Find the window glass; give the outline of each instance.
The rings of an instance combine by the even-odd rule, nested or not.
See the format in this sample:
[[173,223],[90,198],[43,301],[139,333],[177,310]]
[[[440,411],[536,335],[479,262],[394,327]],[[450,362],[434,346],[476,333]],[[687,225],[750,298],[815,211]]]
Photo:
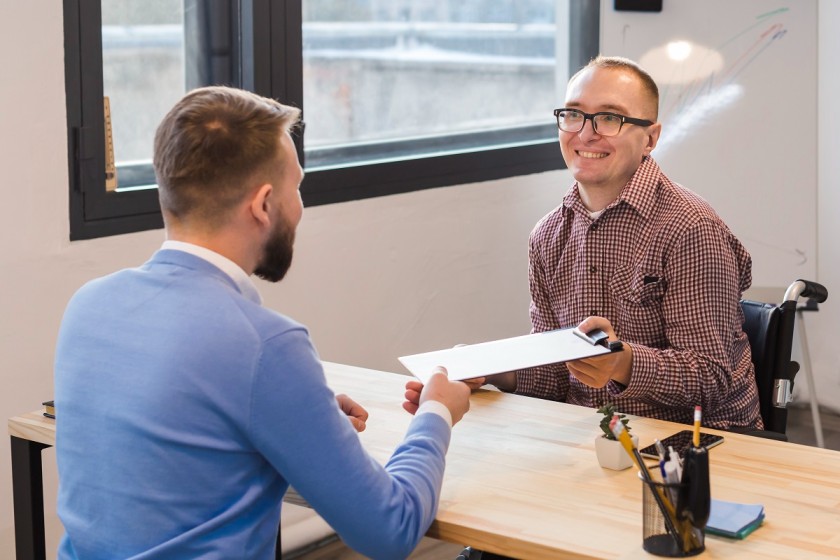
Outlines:
[[185,92],[183,0],[102,0],[102,32],[103,86],[104,94],[110,101],[114,154],[117,166],[118,190],[146,185],[154,186],[154,176],[150,167],[155,129],[165,114]]
[[557,136],[553,115],[559,88],[567,80],[568,40],[568,1],[545,0],[303,0],[303,84],[306,127],[305,148],[307,169],[358,164],[376,161],[523,144]]
[[[599,0],[140,0],[63,0],[71,240],[86,239],[162,227],[162,221],[151,163],[154,131],[167,110],[192,88],[216,83],[242,87],[303,108],[306,127],[295,139],[308,172],[301,195],[310,206],[490,180],[562,168],[556,145],[556,123],[551,110],[558,106],[570,67],[577,68],[598,52]],[[104,125],[103,96],[109,99],[110,117]],[[112,145],[115,162],[105,157]]]

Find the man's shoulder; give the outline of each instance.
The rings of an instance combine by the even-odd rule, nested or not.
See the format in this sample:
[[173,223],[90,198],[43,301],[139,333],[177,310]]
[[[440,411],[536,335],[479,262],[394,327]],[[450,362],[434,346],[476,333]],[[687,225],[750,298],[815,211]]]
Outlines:
[[711,205],[699,194],[691,189],[664,176],[663,177],[662,186],[665,192],[669,194],[678,203],[684,205],[712,210]]
[[668,221],[676,219],[680,220],[679,225],[683,227],[689,227],[705,219],[711,219],[723,223],[713,208],[701,195],[668,177],[651,156],[643,161],[628,185],[632,188],[626,189],[621,196],[645,216],[654,219],[658,216],[664,216]]
[[272,309],[254,304],[250,302],[244,302],[243,307],[243,311],[255,329],[261,336],[261,338],[269,338],[293,332],[298,332],[308,338],[308,329],[301,323],[290,317]]
[[137,275],[142,271],[140,267],[122,269],[87,281],[73,294],[71,302],[81,300],[102,298],[112,293],[125,293],[136,280]]
[[561,204],[544,216],[537,222],[532,230],[531,235],[532,240],[539,238],[547,232],[553,232],[567,220],[570,209],[565,204]]
[[138,267],[123,269],[87,282],[73,296],[67,307],[86,316],[89,312],[104,313],[109,309],[116,313],[131,307],[144,314],[158,314],[169,313],[181,308],[182,320],[192,315],[198,329],[210,317],[217,317],[212,323],[222,321],[232,330],[249,330],[258,338],[267,339],[289,331],[301,331],[308,334],[305,326],[290,317],[255,302],[244,296],[226,275],[208,263],[204,268],[191,269],[178,267],[168,269],[169,263],[160,264],[150,261]]
[[661,215],[665,224],[661,233],[668,236],[672,241],[677,242],[685,236],[695,233],[701,236],[713,235],[726,241],[735,254],[742,272],[741,291],[745,290],[749,286],[750,280],[751,259],[748,252],[741,242],[710,204],[699,194],[683,186],[665,178],[660,185],[661,189],[659,195],[662,210]]
[[668,212],[679,215],[685,225],[690,225],[702,220],[710,220],[724,224],[722,220],[709,202],[704,199],[701,195],[690,189],[663,176],[660,186],[660,191],[657,197]]

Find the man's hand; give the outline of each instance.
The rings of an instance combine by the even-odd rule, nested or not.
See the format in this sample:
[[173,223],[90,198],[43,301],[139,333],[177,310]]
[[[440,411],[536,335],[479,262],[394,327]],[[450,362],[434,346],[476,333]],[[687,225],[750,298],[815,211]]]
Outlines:
[[493,385],[503,392],[514,392],[517,387],[517,375],[515,371],[510,371],[492,375],[486,377],[486,383]]
[[475,392],[476,391],[488,382],[486,377],[477,377],[479,378],[466,379],[461,381],[465,384],[470,388],[471,392]]
[[368,412],[360,405],[345,394],[340,394],[335,396],[341,411],[345,413],[353,426],[358,432],[364,431],[366,427],[366,421],[368,417]]
[[[612,379],[626,386],[629,385],[632,371],[632,348],[625,343],[622,351],[615,352],[565,363],[569,372],[585,385],[595,388],[602,388]],[[618,340],[611,323],[603,317],[589,316],[577,326],[582,332],[587,333],[595,329],[600,329],[607,333],[610,341]]]
[[425,386],[420,381],[413,379],[406,383],[405,401],[402,407],[411,414],[416,413],[420,405],[427,400],[434,400],[440,402],[446,406],[451,414],[453,427],[469,409],[470,405],[469,401],[470,389],[465,383],[458,381],[448,381],[445,368],[438,367]]
[[493,385],[503,392],[515,392],[517,385],[517,374],[513,371],[512,371],[464,380],[462,381],[474,392],[484,385],[488,384]]
[[[475,392],[483,386],[488,384],[493,385],[505,392],[515,392],[517,384],[517,378],[514,371],[497,374],[461,380],[470,388],[471,392]],[[419,385],[422,389],[422,384]]]

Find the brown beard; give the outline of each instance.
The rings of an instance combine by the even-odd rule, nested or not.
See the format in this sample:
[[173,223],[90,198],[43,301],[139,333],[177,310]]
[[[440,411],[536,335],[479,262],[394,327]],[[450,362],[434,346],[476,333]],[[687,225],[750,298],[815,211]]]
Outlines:
[[295,231],[284,222],[280,222],[269,238],[263,250],[263,255],[254,272],[258,277],[271,282],[278,282],[283,279],[290,267],[292,262]]

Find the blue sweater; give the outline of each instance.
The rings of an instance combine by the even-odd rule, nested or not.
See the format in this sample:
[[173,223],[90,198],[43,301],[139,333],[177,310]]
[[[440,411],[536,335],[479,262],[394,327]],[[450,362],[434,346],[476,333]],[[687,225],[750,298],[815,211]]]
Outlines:
[[401,558],[407,556],[425,533],[436,512],[450,430],[445,420],[434,414],[416,415],[403,442],[384,469],[364,451],[350,422],[338,408],[305,327],[244,297],[229,277],[207,261],[182,251],[160,250],[141,268],[124,270],[86,284],[70,301],[59,332],[55,368],[55,402],[58,413],[56,449],[60,483],[57,509],[66,531],[59,548],[59,558],[146,558],[273,559],[282,498],[290,483],[350,546],[371,558]]

